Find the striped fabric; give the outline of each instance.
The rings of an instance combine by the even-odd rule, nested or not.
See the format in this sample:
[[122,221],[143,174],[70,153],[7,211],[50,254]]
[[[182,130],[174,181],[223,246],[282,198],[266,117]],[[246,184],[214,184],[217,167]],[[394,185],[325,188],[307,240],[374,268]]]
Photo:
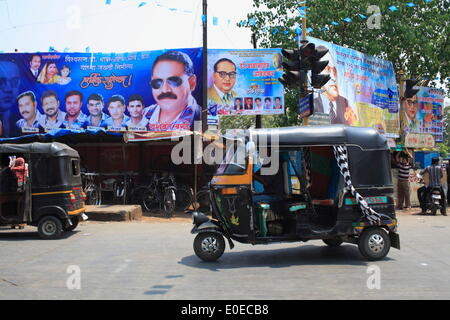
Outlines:
[[398,173],[398,179],[403,180],[409,180],[409,172],[411,168],[411,166],[410,164],[406,164],[398,163],[399,170]]

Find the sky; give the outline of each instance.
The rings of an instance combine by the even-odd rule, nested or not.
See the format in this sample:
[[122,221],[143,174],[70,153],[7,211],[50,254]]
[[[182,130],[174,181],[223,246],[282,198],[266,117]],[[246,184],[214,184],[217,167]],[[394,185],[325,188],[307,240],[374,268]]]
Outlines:
[[[0,0],[0,51],[13,53],[16,48],[20,52],[48,51],[51,46],[57,51],[84,52],[88,46],[91,52],[124,52],[160,49],[200,47],[202,43],[202,0],[51,0]],[[253,0],[208,0],[208,48],[226,48],[241,49],[252,48],[250,29],[237,27],[236,23],[247,18],[247,13],[254,11],[252,7]]]
[[[61,52],[86,52],[86,47],[91,52],[125,52],[196,47],[202,46],[202,0],[0,0],[0,52],[12,52],[16,49],[20,52],[48,52],[50,47]],[[237,27],[237,23],[242,20],[247,20],[247,13],[255,11],[252,0],[208,0],[208,48],[221,49],[252,49],[250,29]],[[446,105],[450,105],[450,99],[446,98]]]

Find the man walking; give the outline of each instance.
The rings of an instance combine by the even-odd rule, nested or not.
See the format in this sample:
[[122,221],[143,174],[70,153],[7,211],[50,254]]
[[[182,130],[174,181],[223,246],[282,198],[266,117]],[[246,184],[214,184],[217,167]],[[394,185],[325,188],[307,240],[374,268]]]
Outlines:
[[409,172],[412,167],[409,153],[405,154],[403,152],[397,154],[396,159],[398,168],[398,199],[397,210],[403,210],[405,204],[406,211],[411,209],[410,197],[410,193]]

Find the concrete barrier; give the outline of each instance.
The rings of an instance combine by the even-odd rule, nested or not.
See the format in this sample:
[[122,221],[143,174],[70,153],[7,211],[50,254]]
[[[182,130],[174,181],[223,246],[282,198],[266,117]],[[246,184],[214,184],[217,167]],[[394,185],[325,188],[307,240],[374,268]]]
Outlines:
[[86,205],[86,214],[89,218],[89,220],[100,221],[126,221],[141,220],[142,216],[142,209],[140,205],[101,205],[97,206],[91,205]]

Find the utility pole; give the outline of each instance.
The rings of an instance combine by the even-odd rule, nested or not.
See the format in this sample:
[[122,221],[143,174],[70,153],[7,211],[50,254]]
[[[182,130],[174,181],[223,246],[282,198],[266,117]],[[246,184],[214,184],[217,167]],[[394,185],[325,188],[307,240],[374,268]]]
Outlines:
[[401,70],[399,72],[399,95],[400,101],[403,97],[404,89],[404,80],[405,82],[404,76],[404,72],[405,71]]
[[203,0],[203,13],[202,11],[203,17],[202,21],[203,29],[203,37],[202,60],[202,77],[203,81],[202,90],[202,99],[203,101],[201,109],[202,133],[206,131],[208,126],[207,117],[208,113],[207,100],[207,88],[206,84],[207,74],[207,20],[207,0]]

